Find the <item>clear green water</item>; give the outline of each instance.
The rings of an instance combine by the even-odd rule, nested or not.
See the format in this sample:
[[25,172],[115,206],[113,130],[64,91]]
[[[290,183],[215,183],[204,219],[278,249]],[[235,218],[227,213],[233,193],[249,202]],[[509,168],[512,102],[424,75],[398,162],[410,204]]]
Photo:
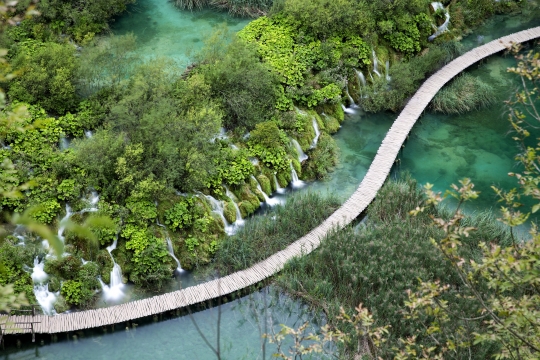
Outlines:
[[165,57],[175,60],[180,66],[185,67],[190,63],[190,56],[202,47],[204,39],[210,35],[218,26],[224,26],[232,33],[240,31],[250,20],[239,18],[233,18],[226,13],[212,10],[203,10],[191,12],[178,10],[173,3],[167,0],[138,0],[136,4],[130,6],[127,13],[118,18],[111,26],[114,34],[121,35],[132,32],[137,36],[137,52],[143,60],[155,57]]

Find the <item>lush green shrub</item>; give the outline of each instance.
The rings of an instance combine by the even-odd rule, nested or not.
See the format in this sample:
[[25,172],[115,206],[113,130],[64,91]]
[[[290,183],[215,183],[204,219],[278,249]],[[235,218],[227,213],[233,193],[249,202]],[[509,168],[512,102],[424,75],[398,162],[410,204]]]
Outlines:
[[12,99],[33,104],[38,104],[48,111],[58,114],[63,114],[67,111],[74,109],[78,102],[78,98],[75,92],[74,77],[76,65],[75,50],[72,44],[43,43],[31,40],[27,40],[19,45],[17,54],[12,61],[13,68],[21,72],[9,85],[8,94]]
[[203,64],[196,71],[202,74],[212,90],[212,95],[221,105],[225,111],[224,125],[228,129],[242,128],[249,131],[258,123],[269,120],[274,116],[279,94],[279,82],[274,73],[270,71],[267,65],[260,62],[254,47],[236,39],[228,45],[222,33],[218,33],[208,41],[200,57]]

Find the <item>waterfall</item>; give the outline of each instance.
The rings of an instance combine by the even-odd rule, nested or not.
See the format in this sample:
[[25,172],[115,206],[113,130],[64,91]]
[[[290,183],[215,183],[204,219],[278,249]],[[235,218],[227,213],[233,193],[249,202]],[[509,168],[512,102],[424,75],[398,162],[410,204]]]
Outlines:
[[230,225],[226,219],[223,213],[224,211],[224,207],[223,202],[220,201],[216,199],[210,195],[205,195],[201,193],[198,193],[201,195],[205,197],[210,203],[212,210],[212,212],[218,215],[221,219],[224,225],[224,229],[226,234],[228,235],[232,235],[234,234],[236,230],[236,226],[234,224]]
[[[312,122],[313,128],[315,132],[315,136],[311,145],[311,148],[315,148],[317,144],[320,133],[317,121],[315,117],[313,117]],[[342,106],[344,106],[343,104]]]
[[60,150],[64,150],[68,148],[70,145],[70,141],[64,137],[61,137],[60,139],[59,146]]
[[170,254],[177,264],[177,266],[176,271],[179,273],[183,273],[185,270],[182,268],[179,260],[175,255],[171,239],[170,240],[170,236],[167,235],[166,238],[167,246],[169,254]]
[[217,135],[210,139],[210,142],[214,143],[216,139],[224,140],[229,138],[228,137],[226,134],[226,129],[222,127],[221,129],[220,127],[220,131]]
[[391,78],[389,74],[389,69],[390,63],[389,65],[389,60],[387,60],[385,66],[385,71],[386,79],[388,82],[392,79]]
[[112,245],[111,245],[106,248],[110,255],[111,259],[113,262],[113,268],[110,274],[110,284],[108,285],[103,282],[100,278],[98,279],[101,285],[103,293],[103,296],[106,300],[115,302],[121,300],[124,296],[123,290],[124,286],[122,279],[122,274],[120,265],[115,262],[112,252],[116,248],[118,240],[118,235],[116,237]]
[[42,309],[45,315],[53,315],[57,312],[54,309],[54,304],[59,293],[54,293],[50,292],[48,288],[48,284],[41,284],[39,285],[35,285],[33,290],[35,296],[38,303]]
[[242,218],[240,210],[237,204],[234,199],[236,199],[234,195],[225,184],[224,186],[226,190],[226,196],[230,198],[235,208],[236,214],[236,220],[234,224],[237,227],[243,226],[245,222]]
[[355,73],[356,73],[359,85],[359,87],[362,86],[366,86],[366,80],[364,74],[360,71],[356,69],[354,69]]
[[293,188],[300,188],[304,186],[306,182],[299,180],[296,170],[295,170],[293,165],[291,161],[290,165],[291,171],[291,175],[292,181],[291,183]]
[[175,261],[177,263],[177,267],[176,272],[181,273],[185,271],[181,266],[180,262],[176,256],[175,255],[171,239],[165,226],[158,221],[160,220],[157,220],[157,225],[165,229],[166,233],[166,239],[168,252]]
[[99,200],[99,196],[96,191],[92,191],[89,198],[84,200],[89,203],[90,207],[86,208],[85,208],[78,213],[94,212],[98,211],[97,204]]
[[351,107],[356,107],[356,102],[355,104],[354,100],[350,94],[348,88],[348,86],[345,87],[347,97],[348,97],[349,102]]
[[34,265],[31,277],[34,283],[38,283],[41,284],[45,282],[48,278],[48,274],[44,272],[44,261],[40,262],[38,257],[36,256],[34,260]]
[[378,70],[378,60],[375,53],[374,49],[372,49],[373,63],[373,72],[380,77],[382,76]]
[[239,150],[238,146],[237,146],[234,144],[230,144],[230,147],[234,150]]
[[280,186],[279,182],[278,182],[276,174],[274,172],[273,178],[275,183],[276,191],[277,193],[281,194],[285,193],[286,190]]
[[254,165],[257,166],[259,164],[259,160],[256,158],[252,158],[254,157],[250,158],[249,157],[250,162]]
[[257,179],[252,175],[251,178],[255,180],[257,183],[257,189],[260,191],[264,198],[265,199],[265,203],[269,206],[274,206],[280,204],[280,203],[279,199],[275,198],[271,198],[263,191],[261,186]]
[[87,139],[88,138],[92,138],[93,134],[94,133],[90,130],[85,130],[84,133]]
[[69,205],[70,204],[66,204],[66,215],[60,220],[59,227],[57,234],[58,238],[62,241],[63,244],[65,242],[65,238],[63,235],[65,229],[66,223],[73,214]]
[[445,11],[445,22],[440,26],[439,26],[434,34],[428,37],[428,41],[432,41],[438,36],[447,30],[449,25],[450,19],[450,15],[447,9],[445,9],[443,4],[439,2],[432,2],[431,5],[434,11],[440,10],[441,9]]
[[[341,104],[343,111],[348,114],[353,114],[356,112],[353,109],[349,108],[348,108],[343,104]],[[312,148],[314,147],[313,145]]]
[[291,141],[296,150],[298,154],[298,161],[301,163],[306,160],[308,159],[308,157],[303,151],[300,145],[296,139],[291,139]]

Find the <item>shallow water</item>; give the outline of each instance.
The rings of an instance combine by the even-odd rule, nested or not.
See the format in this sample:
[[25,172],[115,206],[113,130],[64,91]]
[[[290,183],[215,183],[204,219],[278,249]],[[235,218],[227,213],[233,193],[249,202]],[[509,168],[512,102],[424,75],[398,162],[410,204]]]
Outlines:
[[226,13],[213,10],[183,11],[176,8],[172,2],[165,0],[138,0],[137,3],[128,7],[128,12],[117,18],[111,27],[115,35],[122,35],[132,32],[137,36],[137,54],[146,60],[155,57],[166,57],[174,60],[182,67],[189,65],[192,54],[202,48],[204,39],[220,26],[224,26],[232,33],[240,31],[250,20],[239,18],[233,18]]

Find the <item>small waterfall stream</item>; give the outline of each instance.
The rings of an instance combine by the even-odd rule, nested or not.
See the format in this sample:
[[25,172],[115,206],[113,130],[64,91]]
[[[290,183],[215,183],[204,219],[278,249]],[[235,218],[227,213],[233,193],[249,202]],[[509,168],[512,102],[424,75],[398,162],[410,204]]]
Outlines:
[[354,69],[355,72],[358,80],[359,86],[366,86],[366,80],[364,74],[360,71],[356,69]]
[[115,262],[112,252],[116,248],[118,240],[118,234],[112,245],[111,245],[106,248],[110,255],[111,259],[113,262],[113,268],[110,275],[110,284],[108,285],[103,282],[100,278],[98,279],[101,285],[104,299],[108,301],[116,302],[120,300],[125,296],[123,291],[124,285],[122,279],[122,274],[120,265]]
[[56,313],[54,309],[54,304],[59,294],[57,293],[50,292],[48,287],[48,283],[44,283],[48,280],[48,275],[44,271],[44,261],[40,262],[38,257],[36,256],[34,260],[34,265],[31,276],[34,283],[33,291],[35,296],[38,303],[42,309],[44,314],[49,315],[53,315]]
[[279,183],[277,179],[277,177],[275,173],[274,173],[273,177],[277,193],[282,194],[286,192],[286,189],[282,188]]
[[[348,108],[343,104],[341,104],[343,111],[348,114],[355,114],[355,112],[352,108]],[[314,147],[316,146],[312,146],[312,148]]]
[[242,217],[239,207],[235,200],[235,196],[225,184],[224,186],[226,190],[226,196],[229,197],[233,204],[235,208],[236,216],[236,220],[234,224],[232,224],[236,227],[235,232],[239,227],[243,226],[245,222]]
[[[317,121],[315,117],[313,117],[312,121],[312,125],[315,132],[315,136],[312,142],[311,147],[311,148],[315,148],[317,145],[318,139],[320,135],[320,133]],[[343,104],[342,106],[344,106]]]
[[291,161],[290,165],[291,171],[291,176],[292,180],[291,184],[293,188],[302,188],[304,185],[305,187],[305,182],[300,180],[299,179],[298,175]]
[[93,134],[94,133],[90,130],[85,130],[84,133],[86,138],[92,138]]
[[309,158],[308,157],[306,154],[305,154],[300,145],[296,139],[291,139],[291,141],[296,150],[298,154],[298,161],[301,163]]
[[168,233],[166,226],[162,224],[157,219],[157,225],[165,229],[166,233],[166,239],[168,252],[175,261],[177,264],[176,272],[181,273],[185,272],[185,271],[181,266],[181,264],[179,260],[175,255],[174,250],[171,239]]
[[378,69],[378,60],[374,49],[372,49],[373,63],[373,71],[377,76],[381,77],[381,74]]
[[48,278],[48,276],[46,272],[45,274],[44,267],[45,264],[43,260],[40,262],[38,257],[36,256],[34,260],[34,265],[33,270],[31,276],[34,283],[39,283],[41,284],[45,282]]
[[356,106],[357,108],[356,102],[355,104],[354,100],[350,94],[348,88],[348,86],[345,87],[347,97],[348,97],[349,102],[351,107],[355,108]]
[[199,195],[205,197],[209,202],[211,206],[212,210],[212,212],[218,215],[222,221],[224,225],[224,229],[226,234],[228,235],[232,235],[236,232],[236,228],[233,224],[229,224],[224,215],[224,206],[223,202],[216,199],[210,195],[205,195],[201,193],[199,193]]
[[431,5],[434,11],[441,10],[445,11],[445,22],[440,26],[439,26],[434,34],[428,37],[428,41],[432,41],[438,36],[447,30],[449,25],[450,19],[450,15],[448,10],[444,8],[444,5],[440,2],[432,2]]
[[257,184],[257,188],[261,193],[263,196],[267,205],[272,207],[281,203],[279,199],[275,198],[271,198],[263,191],[261,186],[258,180],[252,175],[251,174],[251,178],[255,180]]
[[388,59],[385,64],[385,72],[386,80],[387,82],[391,81],[391,78],[389,74],[389,70],[390,64]]

